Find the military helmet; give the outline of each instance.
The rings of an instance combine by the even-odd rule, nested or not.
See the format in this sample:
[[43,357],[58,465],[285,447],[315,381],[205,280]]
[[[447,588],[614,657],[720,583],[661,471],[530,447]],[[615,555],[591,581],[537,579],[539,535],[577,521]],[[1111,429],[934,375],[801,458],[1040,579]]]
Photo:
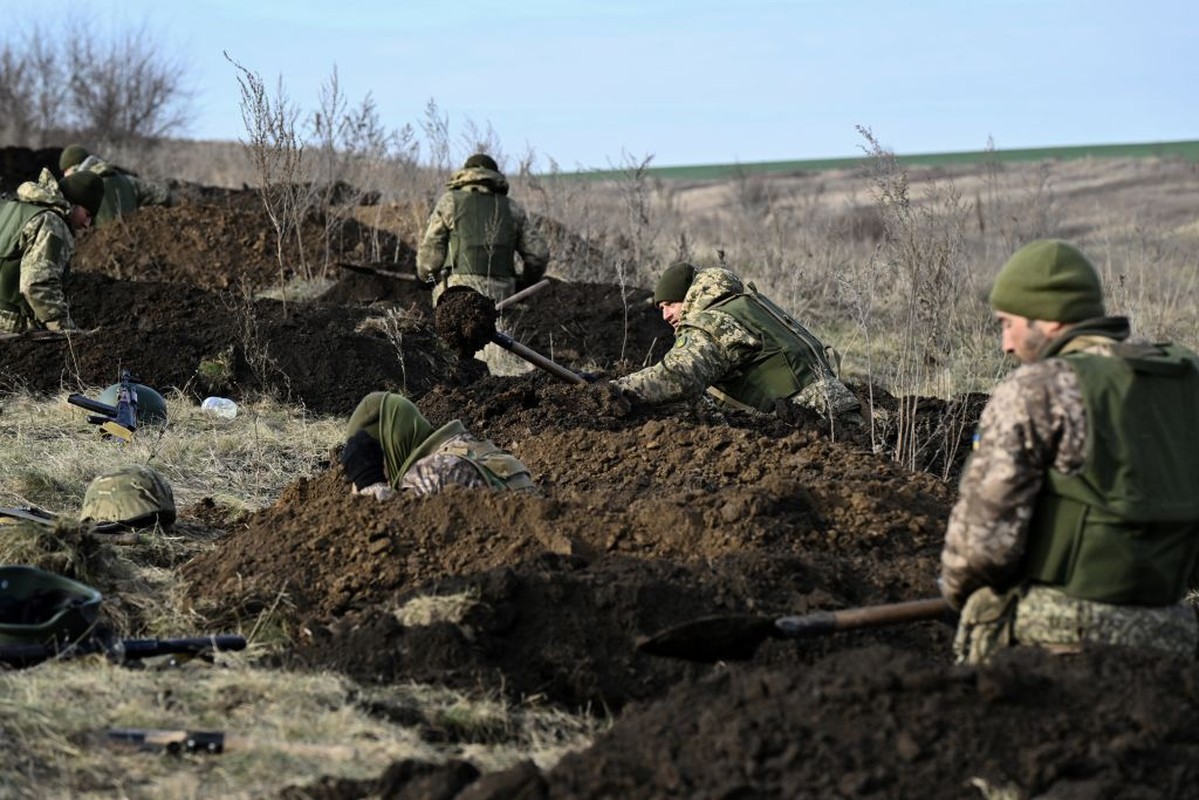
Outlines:
[[87,487],[80,513],[81,520],[97,523],[115,523],[132,528],[150,527],[156,524],[168,529],[176,520],[176,509],[171,485],[155,469],[140,465],[131,465],[97,476]]
[[89,632],[95,624],[101,596],[97,590],[59,575],[28,566],[0,566],[0,644],[66,644],[77,640]]
[[[167,411],[166,402],[162,395],[152,388],[139,383],[131,384],[137,395],[137,423],[165,423],[167,419]],[[121,384],[117,383],[106,388],[97,399],[101,402],[113,406],[117,406]]]

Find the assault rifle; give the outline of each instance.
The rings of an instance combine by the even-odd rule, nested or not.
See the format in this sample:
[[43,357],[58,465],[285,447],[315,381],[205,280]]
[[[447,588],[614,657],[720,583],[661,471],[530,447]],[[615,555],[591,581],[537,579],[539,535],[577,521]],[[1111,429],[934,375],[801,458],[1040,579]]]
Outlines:
[[121,370],[116,406],[89,399],[75,392],[67,397],[68,402],[94,413],[88,419],[89,423],[98,424],[105,435],[126,443],[130,442],[137,427],[137,412],[138,400],[135,386],[136,380],[131,377],[129,370]]
[[51,644],[22,644],[0,645],[0,664],[18,668],[29,666],[53,659],[65,659],[103,652],[111,663],[123,665],[137,664],[142,659],[165,655],[178,656],[172,663],[180,663],[196,658],[211,661],[213,652],[245,650],[246,639],[241,635],[223,634],[197,637],[170,639],[140,639],[106,640],[96,636],[62,647]]

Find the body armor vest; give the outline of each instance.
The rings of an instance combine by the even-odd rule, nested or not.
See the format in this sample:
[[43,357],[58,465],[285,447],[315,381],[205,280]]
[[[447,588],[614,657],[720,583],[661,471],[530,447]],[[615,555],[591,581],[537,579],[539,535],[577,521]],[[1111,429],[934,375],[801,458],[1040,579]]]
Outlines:
[[715,388],[739,402],[764,412],[774,411],[774,401],[790,397],[820,378],[833,375],[820,341],[795,320],[750,287],[749,291],[715,303],[704,310],[717,310],[729,314],[761,340],[761,346],[749,361],[714,384]]
[[94,221],[97,225],[105,223],[135,211],[138,207],[135,191],[129,179],[119,174],[103,175],[105,196]]
[[453,190],[455,217],[447,258],[447,265],[454,273],[483,275],[495,278],[515,277],[514,247],[516,234],[507,196],[481,191]]
[[17,251],[18,240],[25,226],[38,214],[50,212],[50,208],[20,201],[7,201],[0,204],[0,309],[20,314],[31,319],[35,316],[27,301],[20,292],[20,267],[22,254]]
[[1199,428],[1195,425],[1199,403],[1199,355],[1175,345],[1141,345],[1115,344],[1116,357],[1080,351],[1063,355],[1078,376],[1086,407],[1088,454],[1080,474],[1069,476],[1050,470],[1030,522],[1028,552],[1022,569],[1025,579],[1053,586],[1076,598],[1107,603],[1159,606],[1178,602],[1199,578],[1199,493],[1195,489],[1199,468]]

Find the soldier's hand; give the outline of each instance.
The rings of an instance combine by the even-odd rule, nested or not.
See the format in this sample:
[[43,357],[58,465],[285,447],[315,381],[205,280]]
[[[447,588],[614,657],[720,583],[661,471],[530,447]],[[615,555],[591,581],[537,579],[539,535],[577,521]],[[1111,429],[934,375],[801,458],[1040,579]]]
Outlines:
[[74,331],[78,328],[70,317],[65,317],[57,320],[49,320],[44,323],[47,330],[58,332],[65,331]]
[[372,496],[378,501],[384,501],[390,499],[395,495],[395,491],[386,483],[381,482],[370,485],[362,489],[353,488],[352,493],[359,496]]

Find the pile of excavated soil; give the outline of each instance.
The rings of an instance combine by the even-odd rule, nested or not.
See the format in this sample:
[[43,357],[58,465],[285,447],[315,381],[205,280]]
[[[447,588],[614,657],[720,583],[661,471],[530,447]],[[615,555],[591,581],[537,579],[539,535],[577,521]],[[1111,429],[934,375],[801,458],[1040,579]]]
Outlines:
[[[771,416],[721,411],[703,400],[618,412],[591,388],[559,383],[541,372],[501,379],[470,369],[437,335],[425,285],[341,269],[323,297],[307,302],[255,299],[254,292],[297,272],[277,267],[271,228],[253,194],[191,188],[177,208],[153,209],[84,241],[67,290],[77,321],[96,332],[62,341],[6,341],[0,389],[46,393],[113,382],[122,366],[156,388],[235,397],[268,392],[322,414],[347,416],[362,395],[381,388],[409,393],[435,425],[455,418],[519,456],[530,467],[542,494],[509,496],[464,490],[384,501],[350,495],[337,465],[292,483],[269,507],[231,522],[203,502],[182,511],[181,530],[200,523],[215,541],[183,568],[190,605],[218,628],[244,623],[271,607],[293,640],[280,665],[338,671],[365,683],[422,681],[614,715],[615,725],[591,747],[544,773],[530,764],[482,778],[469,763],[398,762],[376,781],[329,780],[310,787],[279,787],[283,797],[704,798],[789,797],[960,798],[1016,784],[1016,798],[1165,798],[1199,796],[1199,671],[1162,658],[1102,651],[1070,659],[1018,652],[981,671],[949,666],[951,626],[937,620],[760,645],[749,663],[702,664],[648,655],[635,649],[637,638],[712,614],[797,614],[932,596],[953,484],[984,398],[900,400],[874,388],[875,412],[866,428],[834,429],[814,418],[797,430]],[[557,281],[501,315],[498,325],[514,338],[566,365],[614,376],[659,359],[672,339],[644,289]],[[388,265],[372,253],[383,232],[342,227],[327,261]],[[917,473],[887,458],[904,413],[927,446],[914,456]],[[306,222],[305,247],[325,246],[319,214]],[[410,253],[410,243],[390,241],[394,253]]]

